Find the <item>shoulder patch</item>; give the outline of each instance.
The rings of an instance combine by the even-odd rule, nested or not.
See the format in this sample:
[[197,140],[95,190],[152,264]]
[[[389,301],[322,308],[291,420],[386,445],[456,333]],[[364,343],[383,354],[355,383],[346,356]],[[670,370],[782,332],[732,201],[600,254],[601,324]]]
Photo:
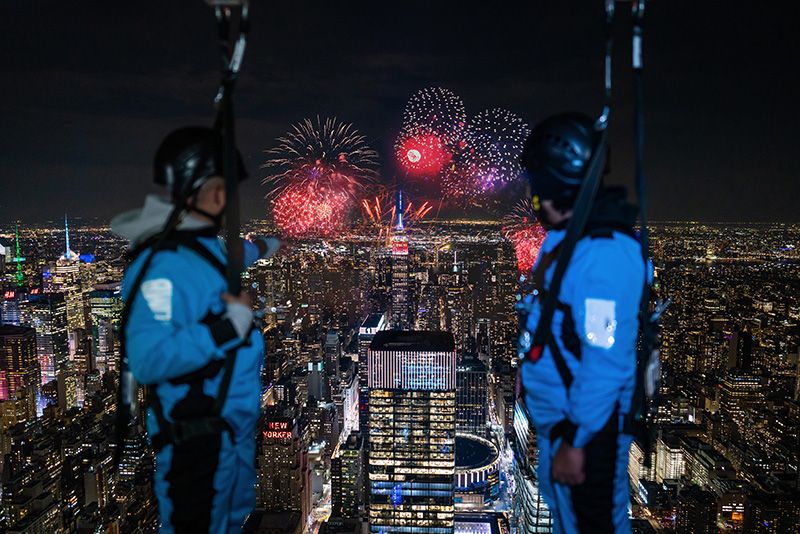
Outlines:
[[615,344],[615,333],[617,324],[615,314],[615,301],[602,299],[587,298],[585,301],[585,319],[584,323],[585,337],[588,344],[600,348],[609,349]]
[[141,292],[156,320],[166,322],[170,321],[172,317],[172,306],[173,284],[169,279],[163,278],[144,281],[141,286]]

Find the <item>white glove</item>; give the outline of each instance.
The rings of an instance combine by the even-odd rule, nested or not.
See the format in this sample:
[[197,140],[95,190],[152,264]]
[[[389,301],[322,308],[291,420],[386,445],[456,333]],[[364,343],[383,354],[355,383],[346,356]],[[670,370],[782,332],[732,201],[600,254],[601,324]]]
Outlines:
[[254,315],[252,310],[248,307],[238,302],[229,302],[226,304],[227,310],[224,317],[230,320],[239,338],[243,340],[247,339],[249,333],[253,323],[253,319]]

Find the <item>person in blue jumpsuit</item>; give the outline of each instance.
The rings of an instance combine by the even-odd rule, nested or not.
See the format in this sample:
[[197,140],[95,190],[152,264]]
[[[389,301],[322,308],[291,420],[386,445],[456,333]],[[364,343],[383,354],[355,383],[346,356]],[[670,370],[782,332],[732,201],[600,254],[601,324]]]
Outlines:
[[[627,202],[624,187],[601,187],[592,206],[586,228],[578,241],[563,278],[551,327],[554,344],[526,354],[520,370],[525,402],[536,429],[539,452],[538,475],[540,489],[550,509],[555,533],[630,533],[628,459],[632,436],[626,433],[626,415],[630,411],[636,380],[636,352],[640,303],[646,270],[640,246],[633,229],[637,210]],[[537,126],[527,140],[522,155],[523,170],[530,183],[533,207],[547,232],[533,270],[532,279],[537,288],[522,301],[525,311],[523,329],[531,334],[536,331],[543,301],[555,269],[557,255],[572,213],[572,208],[599,138],[589,117],[573,112],[549,117]],[[558,351],[571,379],[568,384],[559,371],[554,349]]]
[[[157,458],[154,485],[163,533],[239,532],[255,503],[255,428],[260,415],[261,368],[264,357],[261,332],[254,326],[249,297],[245,292],[235,297],[226,293],[225,246],[218,237],[225,206],[225,186],[221,175],[222,145],[220,136],[211,129],[188,126],[169,134],[158,150],[155,165],[156,182],[170,189],[172,200],[149,195],[142,209],[120,215],[112,221],[112,230],[129,240],[133,260],[125,274],[121,291],[130,310],[122,336],[132,377],[149,388],[148,433]],[[279,245],[278,240],[268,238],[244,242],[245,266],[274,253]],[[152,249],[177,205],[181,222],[160,242],[157,252]],[[138,288],[132,287],[144,265],[146,270]]]

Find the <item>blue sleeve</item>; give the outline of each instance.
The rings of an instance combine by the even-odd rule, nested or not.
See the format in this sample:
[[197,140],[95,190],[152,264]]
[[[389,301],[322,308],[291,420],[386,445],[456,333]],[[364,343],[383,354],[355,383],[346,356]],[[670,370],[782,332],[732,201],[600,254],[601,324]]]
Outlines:
[[[165,381],[199,369],[215,358],[223,357],[226,349],[230,348],[238,340],[236,332],[229,320],[221,318],[208,324],[192,320],[198,315],[196,308],[204,303],[199,302],[198,292],[193,290],[192,267],[176,254],[169,252],[160,252],[152,262],[133,302],[125,334],[127,355],[131,371],[138,382],[145,384],[152,384]],[[132,281],[136,273],[132,270],[125,276]]]
[[636,343],[639,325],[638,315],[644,274],[641,259],[622,253],[609,242],[597,247],[596,253],[585,259],[582,269],[576,270],[571,301],[577,333],[581,343],[581,362],[569,391],[568,419],[570,423],[566,438],[576,447],[584,447],[606,423],[614,412],[624,389],[632,387],[636,371]]

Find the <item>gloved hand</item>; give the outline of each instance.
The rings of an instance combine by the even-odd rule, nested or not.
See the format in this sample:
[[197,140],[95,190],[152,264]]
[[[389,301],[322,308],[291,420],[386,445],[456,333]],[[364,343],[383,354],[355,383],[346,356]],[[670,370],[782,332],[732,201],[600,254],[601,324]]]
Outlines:
[[254,315],[251,306],[251,301],[249,296],[246,292],[242,292],[238,297],[227,293],[222,294],[222,298],[226,303],[227,307],[226,312],[223,317],[229,320],[233,326],[239,338],[243,340],[247,339],[249,333],[253,323],[253,319]]

